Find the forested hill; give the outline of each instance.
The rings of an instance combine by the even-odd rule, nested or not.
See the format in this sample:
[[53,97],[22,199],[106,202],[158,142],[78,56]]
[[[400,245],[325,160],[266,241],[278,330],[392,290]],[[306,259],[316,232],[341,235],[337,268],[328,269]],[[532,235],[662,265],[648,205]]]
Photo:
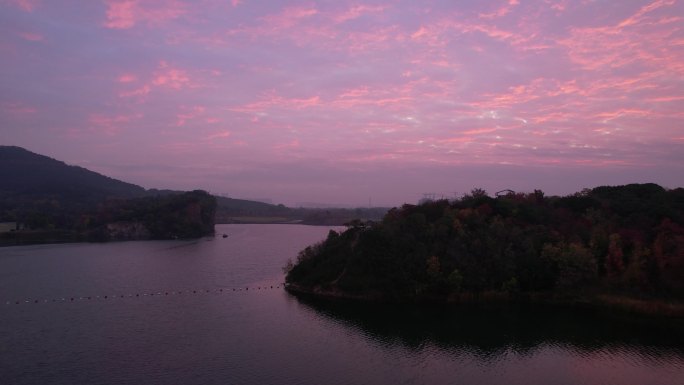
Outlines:
[[64,201],[95,201],[110,197],[139,197],[144,195],[146,190],[139,186],[114,179],[86,169],[81,167],[68,165],[63,162],[14,146],[0,146],[0,197],[6,198],[13,197],[23,197],[48,196]]
[[91,240],[192,238],[214,233],[216,198],[201,190],[189,192],[160,190],[146,190],[139,186],[114,179],[80,167],[67,165],[63,162],[16,147],[0,145],[0,230],[0,245]]
[[380,223],[357,223],[340,234],[331,231],[326,240],[302,251],[294,264],[288,265],[286,280],[291,290],[333,296],[407,300],[436,299],[447,300],[480,293],[604,293],[684,299],[684,189],[667,190],[655,184],[633,184],[616,187],[600,187],[563,197],[547,197],[540,191],[491,197],[479,189],[455,201],[431,201],[418,205],[407,205],[390,210]]

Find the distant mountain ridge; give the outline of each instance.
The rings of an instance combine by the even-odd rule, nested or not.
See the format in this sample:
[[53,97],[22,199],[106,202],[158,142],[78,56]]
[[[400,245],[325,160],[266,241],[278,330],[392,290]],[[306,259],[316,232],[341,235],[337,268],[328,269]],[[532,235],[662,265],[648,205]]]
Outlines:
[[[148,198],[160,198],[184,194],[183,191],[148,189],[103,175],[79,166],[69,165],[64,162],[15,146],[0,146],[0,222],[20,222],[30,228],[71,228],[80,221],[79,217],[97,211],[98,207],[110,205],[112,200],[124,200]],[[355,219],[380,220],[388,208],[290,208],[280,204],[273,204],[250,200],[216,196],[215,223],[299,223],[321,225],[341,225]]]
[[20,147],[12,146],[0,146],[0,197],[12,195],[31,196],[51,196],[67,200],[79,200],[94,201],[112,197],[130,198],[144,196],[147,192],[143,187],[111,178],[90,170],[77,166],[68,165],[63,162],[43,155],[37,154]]

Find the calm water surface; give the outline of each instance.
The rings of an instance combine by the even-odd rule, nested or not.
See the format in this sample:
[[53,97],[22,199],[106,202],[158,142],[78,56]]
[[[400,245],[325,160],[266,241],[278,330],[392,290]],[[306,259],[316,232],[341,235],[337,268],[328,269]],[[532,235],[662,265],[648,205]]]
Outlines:
[[334,303],[297,299],[276,288],[282,281],[282,266],[305,246],[323,239],[329,228],[291,225],[218,225],[216,233],[230,236],[190,241],[167,241],[29,246],[0,249],[0,384],[527,384],[618,384],[653,385],[684,384],[684,340],[680,327],[650,320],[592,311],[511,307],[476,307],[438,308]]

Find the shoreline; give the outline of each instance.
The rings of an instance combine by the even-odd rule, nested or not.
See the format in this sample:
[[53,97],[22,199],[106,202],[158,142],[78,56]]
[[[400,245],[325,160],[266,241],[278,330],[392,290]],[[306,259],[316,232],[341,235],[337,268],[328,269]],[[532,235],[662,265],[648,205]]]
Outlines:
[[290,294],[296,297],[300,296],[329,301],[342,301],[351,302],[409,304],[423,305],[427,304],[448,306],[480,304],[505,304],[550,305],[589,308],[599,310],[612,310],[635,315],[673,319],[684,319],[684,302],[677,300],[635,298],[630,296],[605,293],[581,296],[560,295],[556,293],[544,292],[509,294],[511,293],[488,291],[480,293],[463,293],[453,294],[446,297],[433,297],[394,299],[387,299],[380,293],[356,294],[344,292],[340,290],[325,290],[319,287],[313,288],[308,288],[295,284],[285,284],[285,290]]
[[90,244],[103,243],[137,241],[168,240],[190,240],[216,236],[216,232],[204,234],[198,237],[117,237],[104,239],[85,233],[67,230],[52,230],[48,231],[37,231],[17,233],[5,233],[13,235],[7,237],[0,233],[0,248],[7,247],[58,244],[85,243],[92,243]]

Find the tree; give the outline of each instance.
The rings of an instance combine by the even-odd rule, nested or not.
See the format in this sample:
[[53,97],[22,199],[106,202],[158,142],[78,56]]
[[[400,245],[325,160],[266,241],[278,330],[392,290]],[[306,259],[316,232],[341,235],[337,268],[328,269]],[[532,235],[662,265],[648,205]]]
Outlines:
[[615,278],[620,276],[624,269],[623,253],[622,249],[621,238],[619,234],[615,233],[609,235],[609,240],[608,253],[606,257],[605,266],[607,275],[612,278]]
[[668,219],[664,219],[657,229],[657,236],[654,242],[653,249],[654,256],[660,271],[660,278],[665,289],[673,293],[684,294],[684,227],[680,226]]
[[556,269],[556,287],[563,289],[572,289],[577,288],[596,279],[597,275],[597,265],[589,250],[581,244],[573,243],[569,245],[561,244],[559,245],[545,244],[542,250],[542,257],[551,260]]

